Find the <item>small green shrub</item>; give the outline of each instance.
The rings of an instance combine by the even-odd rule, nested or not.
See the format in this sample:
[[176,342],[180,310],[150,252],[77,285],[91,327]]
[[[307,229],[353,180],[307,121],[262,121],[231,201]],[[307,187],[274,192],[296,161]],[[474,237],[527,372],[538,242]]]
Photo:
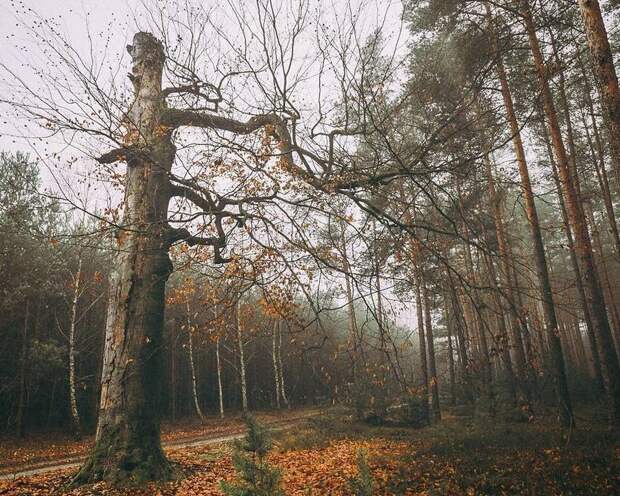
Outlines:
[[349,485],[355,496],[373,496],[373,481],[369,466],[367,462],[367,453],[363,450],[359,450],[357,456],[357,464],[358,474],[349,480]]
[[284,496],[281,486],[281,473],[279,469],[270,466],[265,459],[272,445],[267,429],[259,425],[257,421],[251,416],[246,416],[247,433],[244,439],[236,442],[233,454],[233,463],[238,476],[237,481],[230,483],[221,481],[221,487],[224,493],[229,496]]

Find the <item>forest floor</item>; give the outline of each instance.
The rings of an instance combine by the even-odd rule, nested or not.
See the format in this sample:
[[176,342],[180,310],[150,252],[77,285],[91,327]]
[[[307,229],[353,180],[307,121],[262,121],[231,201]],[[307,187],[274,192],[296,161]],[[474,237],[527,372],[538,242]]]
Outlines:
[[[35,475],[68,465],[79,463],[86,455],[94,442],[94,435],[85,436],[78,442],[71,434],[65,433],[34,434],[24,439],[14,437],[0,438],[0,479],[13,478],[22,474]],[[167,422],[162,425],[162,442],[165,447],[182,448],[201,443],[239,435],[245,433],[245,425],[241,415],[237,413],[223,419],[213,416],[206,416],[204,425],[194,419],[172,424]],[[293,409],[291,410],[258,412],[254,413],[258,421],[273,428],[287,426],[320,413],[315,409]]]
[[[505,422],[498,419],[446,416],[442,422],[430,427],[418,430],[400,427],[372,427],[353,421],[341,412],[329,411],[301,420],[292,420],[295,428],[273,432],[274,446],[268,462],[281,468],[285,495],[295,496],[352,495],[348,481],[358,473],[356,462],[360,449],[366,453],[373,479],[373,495],[620,495],[620,439],[588,412],[579,414],[577,428],[566,443],[550,417],[540,417],[530,423]],[[220,495],[220,480],[232,480],[235,476],[231,461],[232,446],[229,442],[177,448],[168,445],[165,452],[186,474],[178,480],[164,484],[121,490],[111,489],[102,483],[71,490],[62,490],[76,469],[68,469],[0,482],[0,496],[56,494],[66,496],[108,495],[113,496],[159,496]]]

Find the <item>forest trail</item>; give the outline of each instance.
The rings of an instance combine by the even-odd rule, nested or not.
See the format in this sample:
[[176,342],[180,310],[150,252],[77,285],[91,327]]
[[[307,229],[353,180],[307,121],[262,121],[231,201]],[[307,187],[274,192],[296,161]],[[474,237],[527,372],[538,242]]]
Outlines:
[[[65,458],[49,459],[23,466],[14,465],[0,468],[0,480],[8,480],[39,475],[64,469],[78,468],[87,456],[83,454]],[[246,432],[244,428],[236,427],[234,431],[227,434],[219,432],[215,434],[183,438],[176,440],[162,441],[163,449],[183,449],[227,442],[242,438]],[[266,421],[264,425],[268,427],[273,431],[280,431],[287,430],[300,425],[303,421],[320,414],[320,409],[304,411],[293,417],[287,417],[281,420]],[[204,428],[212,427],[208,425]]]

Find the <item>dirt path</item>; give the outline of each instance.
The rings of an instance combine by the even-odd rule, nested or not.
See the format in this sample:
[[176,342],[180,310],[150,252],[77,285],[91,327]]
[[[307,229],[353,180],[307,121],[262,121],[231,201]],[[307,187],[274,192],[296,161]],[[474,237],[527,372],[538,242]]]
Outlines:
[[[39,463],[23,466],[17,471],[14,470],[18,467],[4,467],[0,473],[0,480],[8,480],[33,476],[50,472],[74,468],[78,468],[85,459],[85,455],[81,455],[72,457],[61,459],[43,461]],[[241,429],[236,432],[224,435],[211,436],[207,435],[164,442],[162,444],[165,449],[180,449],[222,443],[242,438],[245,434],[245,430]],[[311,417],[318,415],[319,411],[311,411],[299,416],[280,421],[265,422],[264,425],[269,426],[272,431],[278,431],[290,429]]]

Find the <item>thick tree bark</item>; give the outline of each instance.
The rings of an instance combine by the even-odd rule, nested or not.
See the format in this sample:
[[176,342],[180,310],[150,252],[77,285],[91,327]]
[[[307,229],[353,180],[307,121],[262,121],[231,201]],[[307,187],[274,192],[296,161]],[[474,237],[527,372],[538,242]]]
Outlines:
[[[611,421],[614,426],[620,427],[620,368],[614,348],[609,322],[607,318],[601,286],[596,273],[590,237],[585,219],[579,206],[580,200],[574,186],[568,158],[562,136],[553,98],[547,78],[547,72],[530,9],[528,0],[521,0],[521,10],[527,33],[542,94],[544,111],[549,128],[562,188],[565,196],[568,215],[575,235],[575,246],[582,269],[584,287],[599,348],[603,376],[612,412]],[[552,353],[555,362],[559,363],[561,356],[561,350],[554,347]],[[563,419],[566,419],[567,405],[563,404]],[[547,335],[554,340],[559,339],[558,335]]]
[[608,129],[616,177],[620,189],[620,90],[616,71],[614,66],[612,53],[598,0],[577,0],[581,11],[588,43],[593,64],[593,70],[597,80],[605,123]]
[[164,318],[165,285],[172,269],[168,254],[170,239],[167,223],[167,214],[170,197],[169,174],[176,151],[170,137],[171,129],[160,126],[160,119],[166,104],[161,96],[161,87],[164,53],[161,43],[150,34],[141,32],[134,36],[133,45],[128,47],[133,62],[132,79],[134,86],[134,100],[127,114],[127,145],[141,151],[127,156],[127,168],[122,226],[117,234],[118,250],[114,269],[111,275],[99,413],[95,447],[75,478],[76,483],[106,480],[115,483],[138,482],[145,480],[162,480],[171,477],[172,470],[162,451],[160,440],[159,398],[162,379],[162,334]]

